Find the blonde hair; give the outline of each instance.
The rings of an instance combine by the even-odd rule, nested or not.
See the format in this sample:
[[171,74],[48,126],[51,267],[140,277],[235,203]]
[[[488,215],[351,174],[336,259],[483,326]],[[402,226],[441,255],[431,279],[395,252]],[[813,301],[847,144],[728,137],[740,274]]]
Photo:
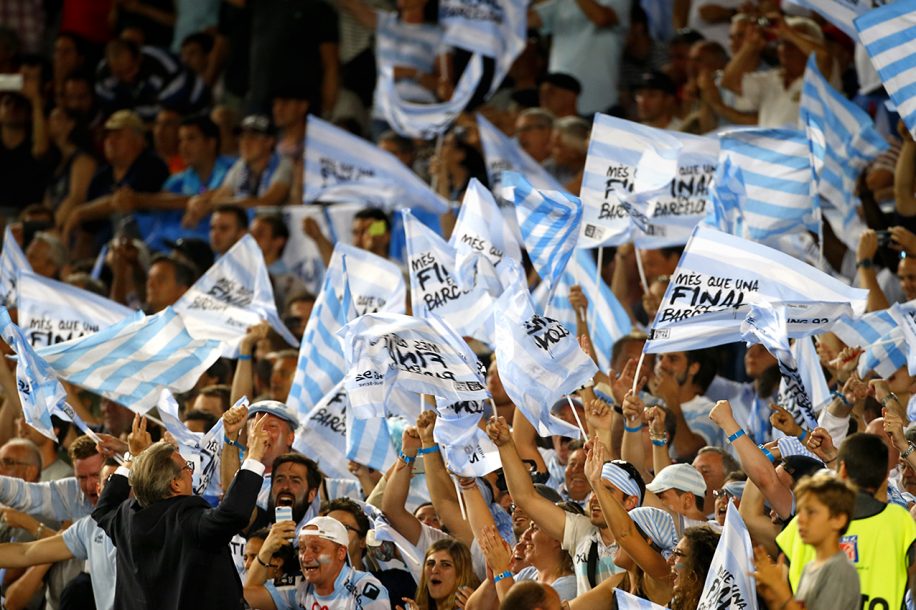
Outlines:
[[[434,542],[427,550],[424,556],[421,573],[416,596],[416,601],[420,610],[453,610],[455,606],[455,594],[458,588],[465,586],[475,588],[479,585],[479,581],[473,571],[472,559],[468,546],[454,538],[446,538]],[[440,551],[446,551],[450,555],[455,567],[456,575],[456,582],[455,589],[442,603],[441,608],[429,595],[425,565],[429,556]]]

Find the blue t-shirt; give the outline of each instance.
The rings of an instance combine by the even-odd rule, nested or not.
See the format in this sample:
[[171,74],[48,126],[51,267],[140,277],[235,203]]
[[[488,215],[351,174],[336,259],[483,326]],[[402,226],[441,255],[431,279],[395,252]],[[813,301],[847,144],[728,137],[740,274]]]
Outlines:
[[[577,595],[577,584],[575,575],[568,575],[558,578],[549,585],[556,591],[561,601],[568,601],[574,599]],[[521,571],[514,577],[515,582],[530,581],[537,581],[538,575],[537,569],[532,566],[521,569]]]
[[390,610],[388,591],[374,576],[366,572],[356,571],[345,565],[341,570],[334,584],[334,591],[328,596],[317,595],[312,586],[303,581],[295,588],[267,588],[278,610],[293,610],[300,607],[308,609],[317,608],[332,610]]
[[[209,216],[192,229],[185,229],[180,225],[184,212],[180,210],[153,210],[133,212],[143,239],[154,250],[168,250],[166,240],[173,241],[179,238],[196,238],[209,241]],[[220,155],[215,162],[209,178],[204,182],[194,169],[190,167],[169,177],[163,186],[164,191],[189,196],[194,196],[219,187],[222,183],[227,172],[234,162],[234,158]]]
[[63,541],[76,559],[88,560],[93,593],[98,610],[112,610],[114,603],[116,576],[116,565],[117,551],[107,535],[89,515],[76,521],[62,533]]

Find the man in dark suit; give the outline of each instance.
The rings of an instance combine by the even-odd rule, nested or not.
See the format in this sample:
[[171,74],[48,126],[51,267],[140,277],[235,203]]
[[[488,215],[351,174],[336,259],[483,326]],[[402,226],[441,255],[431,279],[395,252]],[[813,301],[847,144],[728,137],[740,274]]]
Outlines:
[[[140,452],[127,466],[119,467],[106,484],[92,517],[109,536],[117,549],[117,579],[114,608],[128,610],[230,609],[243,607],[242,586],[230,554],[229,543],[234,534],[245,528],[251,520],[262,481],[264,466],[261,461],[267,448],[268,436],[262,429],[264,418],[255,424],[251,437],[248,456],[218,507],[212,508],[192,491],[193,463],[186,462],[174,446],[162,441],[150,445],[145,419],[136,417],[130,437],[130,450]],[[127,499],[133,487],[134,499]]]

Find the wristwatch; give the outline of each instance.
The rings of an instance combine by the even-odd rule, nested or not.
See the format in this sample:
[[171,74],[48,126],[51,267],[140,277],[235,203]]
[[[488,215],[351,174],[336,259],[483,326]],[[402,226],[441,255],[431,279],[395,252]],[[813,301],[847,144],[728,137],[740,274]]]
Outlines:
[[916,445],[912,442],[908,442],[908,446],[907,449],[900,453],[900,457],[905,460],[912,454],[916,451]]

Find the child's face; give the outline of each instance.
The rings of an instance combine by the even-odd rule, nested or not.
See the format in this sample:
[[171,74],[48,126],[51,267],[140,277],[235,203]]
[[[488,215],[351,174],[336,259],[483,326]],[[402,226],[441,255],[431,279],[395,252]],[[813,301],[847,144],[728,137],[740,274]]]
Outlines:
[[798,501],[797,514],[799,535],[804,543],[816,546],[833,537],[837,537],[847,518],[845,515],[839,515],[831,516],[829,509],[814,494],[806,493]]

